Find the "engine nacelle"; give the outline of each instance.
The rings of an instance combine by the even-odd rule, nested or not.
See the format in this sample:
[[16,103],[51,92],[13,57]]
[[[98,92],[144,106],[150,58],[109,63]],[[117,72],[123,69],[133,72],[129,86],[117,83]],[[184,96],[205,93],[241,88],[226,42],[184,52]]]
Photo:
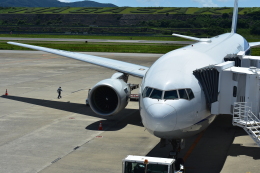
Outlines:
[[122,110],[127,106],[131,92],[129,85],[124,81],[125,80],[112,78],[110,79],[106,79],[96,84],[91,90],[88,97],[90,108],[97,114],[103,116],[111,116],[116,114]]

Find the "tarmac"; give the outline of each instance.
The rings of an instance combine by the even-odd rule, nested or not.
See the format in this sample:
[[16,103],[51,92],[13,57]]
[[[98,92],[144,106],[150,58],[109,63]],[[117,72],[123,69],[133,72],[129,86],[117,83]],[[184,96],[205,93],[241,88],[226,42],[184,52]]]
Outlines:
[[[122,160],[128,155],[140,155],[158,157],[167,157],[171,148],[169,144],[164,148],[159,148],[159,139],[148,133],[142,125],[138,108],[138,102],[130,102],[124,111],[111,118],[106,118],[95,115],[91,109],[85,105],[88,89],[100,81],[111,77],[114,71],[82,62],[46,53],[35,51],[6,51],[2,50],[0,58],[0,91],[3,95],[0,99],[0,172],[7,173],[72,173],[104,173],[113,173],[122,172]],[[219,172],[228,173],[236,173],[259,172],[260,166],[260,155],[259,148],[249,136],[240,128],[232,126],[232,115],[219,115],[215,121],[202,133],[187,139],[185,148],[180,152],[180,157],[184,158],[187,173],[215,173]],[[138,64],[148,67],[162,55],[158,54],[96,53],[87,53],[93,55],[106,57]],[[130,77],[129,82],[135,84],[141,83],[141,79]],[[60,85],[63,90],[61,99],[57,99],[57,90]],[[97,130],[101,121],[104,130]],[[9,95],[4,97],[6,89]],[[139,92],[135,89],[134,93]]]

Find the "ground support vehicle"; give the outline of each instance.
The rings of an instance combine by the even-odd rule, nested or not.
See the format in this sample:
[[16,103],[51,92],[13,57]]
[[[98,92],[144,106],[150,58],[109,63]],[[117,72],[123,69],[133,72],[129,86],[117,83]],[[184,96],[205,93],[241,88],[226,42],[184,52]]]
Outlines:
[[124,159],[123,160],[122,166],[123,168],[122,173],[183,173],[185,172],[182,159],[177,159],[177,160],[170,158],[161,158],[153,157],[139,156],[129,155]]

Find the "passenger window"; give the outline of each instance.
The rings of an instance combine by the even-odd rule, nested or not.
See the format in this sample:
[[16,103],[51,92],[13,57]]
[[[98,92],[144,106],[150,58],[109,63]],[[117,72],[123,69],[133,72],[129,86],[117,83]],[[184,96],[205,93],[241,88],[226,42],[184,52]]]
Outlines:
[[165,100],[169,100],[167,99],[172,100],[179,99],[178,96],[177,90],[174,90],[170,91],[165,91],[164,98]]
[[144,89],[143,96],[144,97],[149,97],[152,90],[152,88],[147,87]]
[[160,90],[154,89],[150,97],[150,98],[155,99],[162,99],[162,91]]
[[177,90],[179,91],[180,99],[187,99],[188,101],[188,96],[185,89],[179,89],[181,90]]
[[191,89],[186,89],[187,93],[189,97],[189,100],[192,100],[194,97],[194,95]]

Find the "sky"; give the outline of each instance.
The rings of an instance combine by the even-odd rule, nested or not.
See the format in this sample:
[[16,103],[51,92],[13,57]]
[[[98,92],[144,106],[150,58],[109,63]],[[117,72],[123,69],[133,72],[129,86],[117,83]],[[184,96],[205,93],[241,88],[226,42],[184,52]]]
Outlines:
[[[234,0],[91,0],[96,2],[105,3],[112,3],[120,7],[128,6],[131,7],[233,7],[234,5]],[[239,0],[239,7],[260,7],[260,0]],[[65,2],[69,2],[84,1],[82,0],[60,0],[58,1]]]

